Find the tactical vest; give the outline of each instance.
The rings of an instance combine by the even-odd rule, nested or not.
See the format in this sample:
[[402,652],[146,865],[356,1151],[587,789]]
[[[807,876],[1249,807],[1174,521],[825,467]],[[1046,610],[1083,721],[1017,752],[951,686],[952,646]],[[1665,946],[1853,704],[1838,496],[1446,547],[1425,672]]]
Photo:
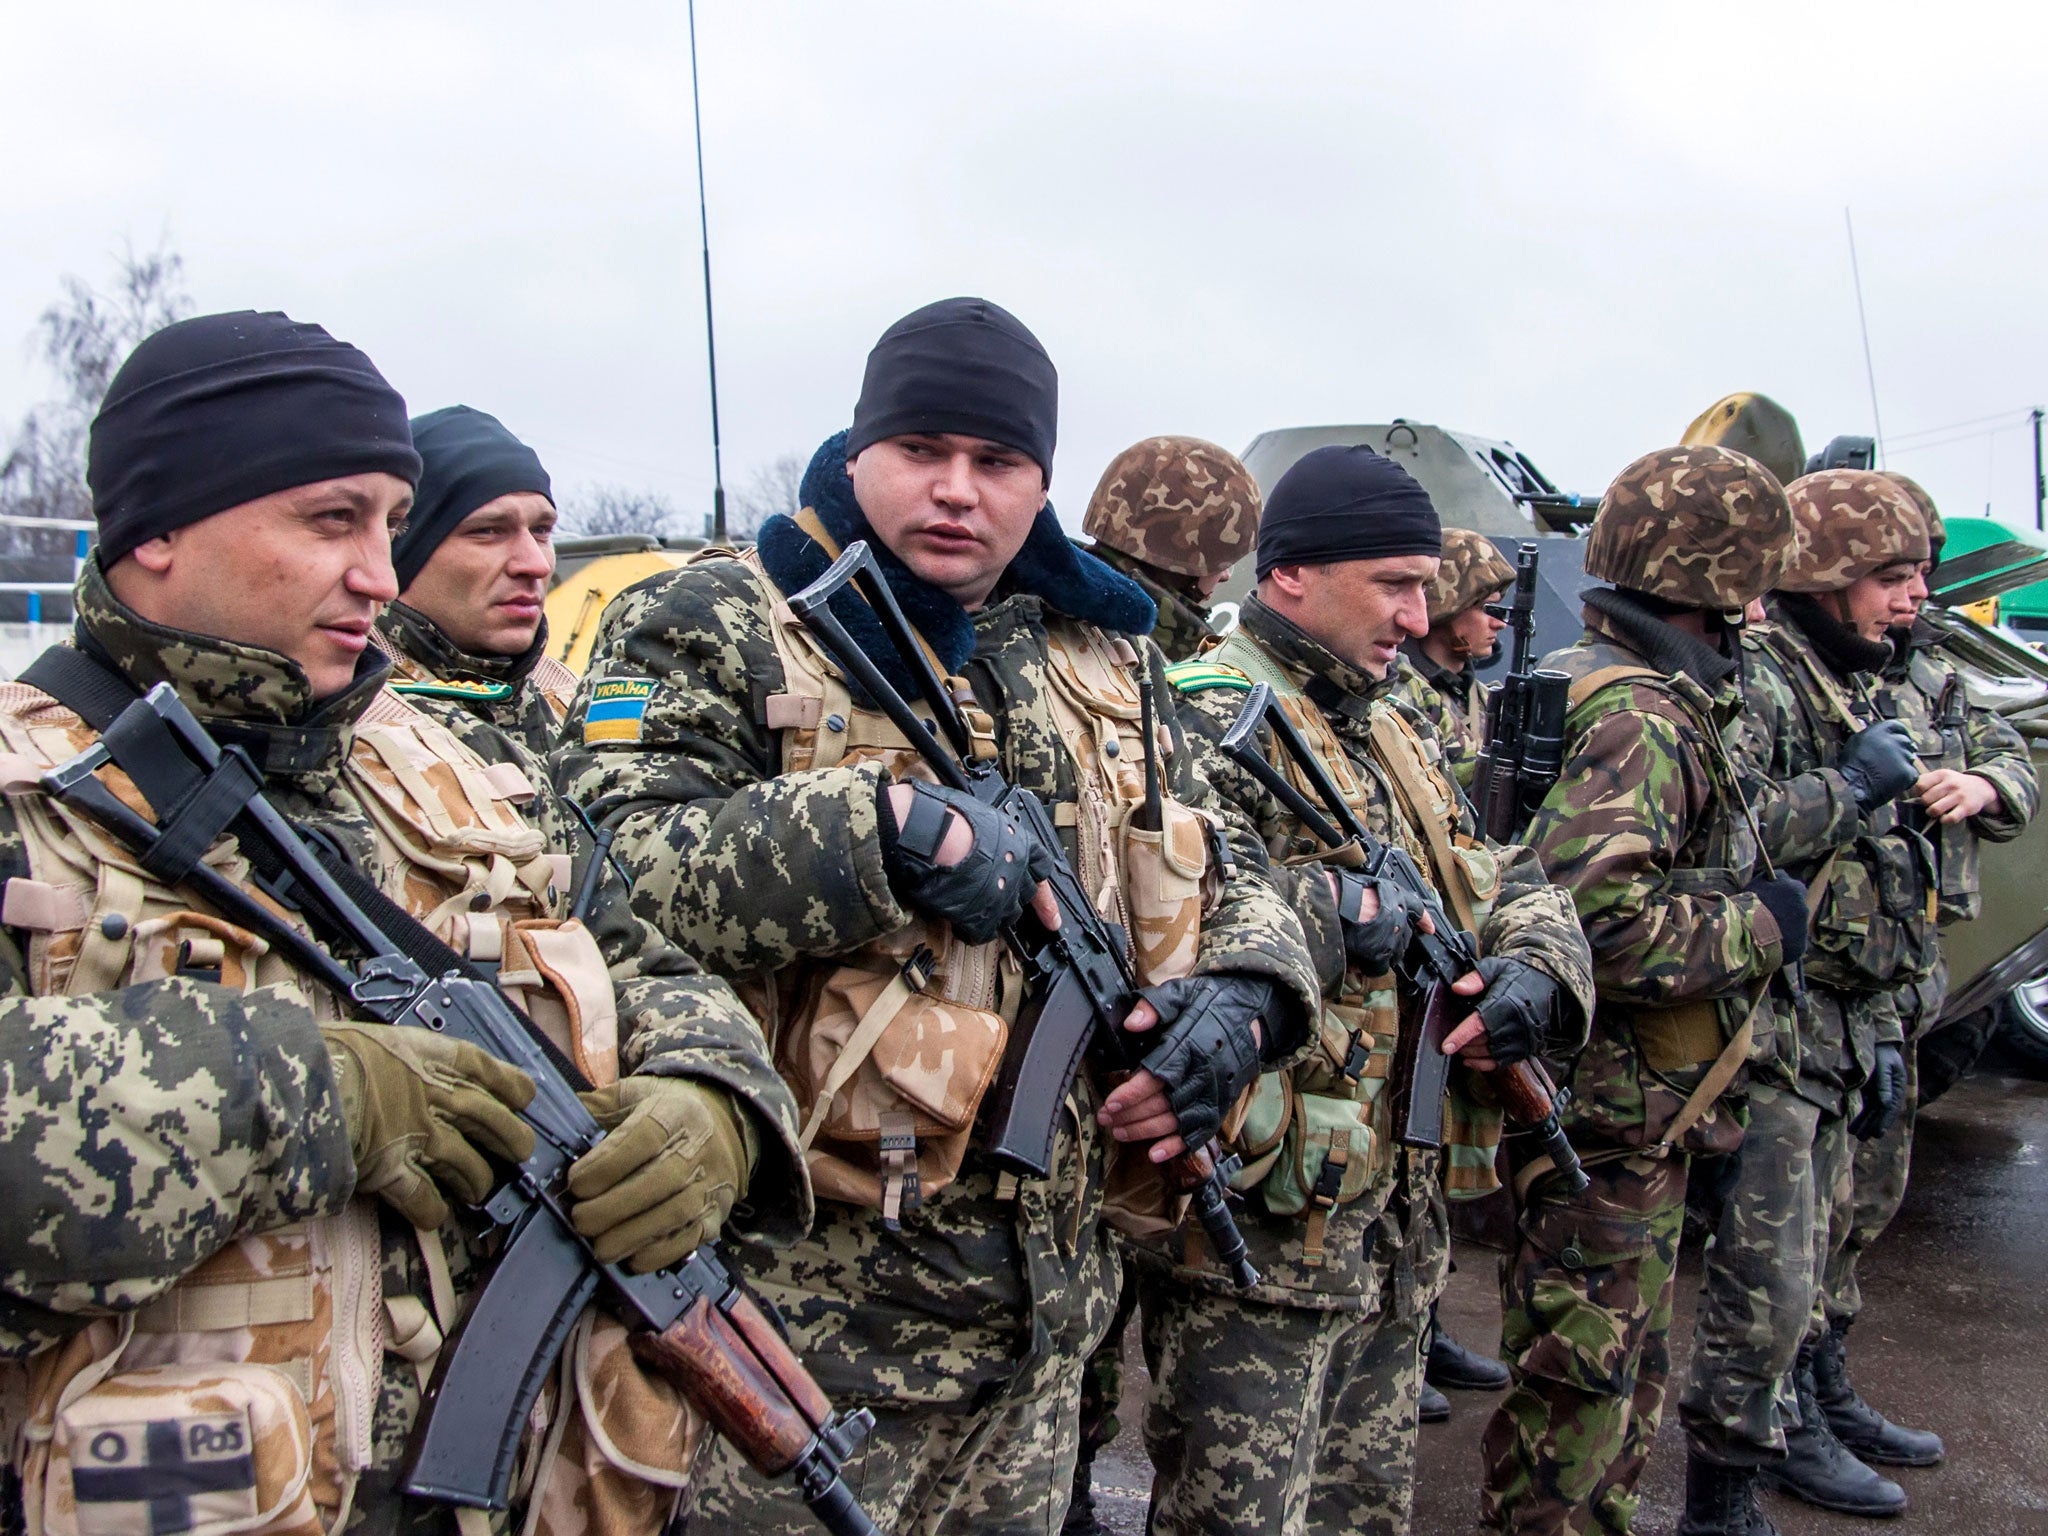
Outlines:
[[[965,944],[943,920],[920,920],[833,961],[803,963],[739,987],[764,1024],[779,1070],[796,1097],[813,1185],[819,1197],[875,1208],[892,1224],[958,1177],[981,1100],[997,1073],[1022,1000],[1021,969],[1003,943]],[[1129,824],[1145,793],[1140,694],[1131,670],[1142,661],[1128,639],[1052,615],[1046,623],[1048,666],[1041,700],[1073,767],[1077,799],[1052,806],[1054,822],[1076,834],[1078,874],[1104,916],[1124,927],[1139,980],[1147,985],[1189,973],[1197,957],[1202,912],[1217,892],[1209,877],[1209,822],[1202,814],[1167,797],[1159,832]],[[877,762],[892,780],[933,778],[921,757],[885,714],[855,703],[842,677],[750,552],[740,557],[759,585],[783,674],[783,688],[766,699],[766,724],[779,733],[783,773]],[[970,701],[963,705],[978,760],[993,761],[998,753],[992,718]],[[1163,727],[1155,745],[1162,764],[1173,748]],[[947,680],[956,697],[972,700],[962,679]]]
[[[1393,974],[1366,977],[1348,969],[1335,994],[1324,997],[1315,1047],[1291,1068],[1259,1077],[1232,1146],[1243,1162],[1236,1187],[1257,1192],[1267,1211],[1304,1218],[1303,1262],[1320,1268],[1328,1212],[1386,1187],[1397,1155],[1392,1102],[1384,1096],[1401,1043],[1398,989]],[[1362,825],[1371,825],[1374,796],[1364,774],[1374,775],[1391,813],[1386,819],[1396,839],[1430,876],[1455,922],[1476,933],[1498,892],[1499,877],[1492,851],[1461,832],[1458,794],[1442,767],[1439,743],[1419,734],[1392,705],[1375,705],[1370,717],[1370,750],[1362,771],[1319,709],[1288,673],[1240,629],[1195,661],[1170,669],[1168,679],[1185,692],[1219,688],[1241,691],[1265,681]],[[1477,1197],[1499,1186],[1493,1170],[1502,1121],[1498,1109],[1470,1101],[1459,1086],[1452,1093],[1445,1129],[1444,1187],[1455,1198]],[[1298,839],[1270,852],[1289,864],[1321,864],[1328,856],[1317,844]],[[1270,758],[1312,802],[1317,795],[1298,766],[1275,745]]]
[[[14,1445],[30,1536],[231,1536],[320,1536],[344,1526],[360,1474],[370,1467],[386,1351],[412,1363],[422,1389],[458,1304],[439,1232],[417,1235],[429,1296],[388,1295],[377,1204],[362,1197],[335,1216],[236,1239],[138,1312],[102,1319],[26,1363],[3,1365],[27,1411]],[[453,948],[495,971],[500,987],[597,1083],[617,1080],[617,1018],[609,972],[588,928],[550,915],[569,870],[515,809],[535,792],[511,765],[487,765],[438,724],[386,691],[360,717],[344,778],[374,832],[373,879]],[[90,745],[97,733],[69,710],[25,684],[0,684],[0,780],[25,846],[30,875],[6,882],[3,922],[29,933],[26,983],[33,996],[85,996],[173,975],[297,994],[323,1020],[340,1017],[331,996],[305,982],[266,942],[159,884],[109,835],[40,792],[38,775]],[[568,1536],[597,1503],[628,1510],[645,1505],[650,1479],[673,1505],[697,1431],[675,1396],[639,1379],[617,1323],[587,1316],[537,1417],[536,1436],[554,1455],[528,1455],[516,1495],[547,1506],[536,1528]],[[607,1427],[561,1407],[573,1398],[583,1404],[616,1398],[639,1408],[642,1424]],[[225,837],[205,861],[247,888],[248,864]],[[151,814],[126,774],[108,767],[101,777],[135,811]],[[615,1465],[635,1469],[623,1483],[589,1445],[631,1445]],[[465,1536],[487,1529],[480,1514],[464,1519]]]
[[[1905,722],[1912,731],[1923,773],[1945,768],[1959,772],[1970,772],[1968,729],[1969,698],[1961,675],[1946,663],[1916,648],[1911,652],[1904,678],[1890,676],[1878,695],[1881,713]],[[1979,836],[1968,822],[1958,824],[1930,823],[1923,830],[1937,855],[1939,898],[1936,918],[1940,927],[1974,919],[1982,913]]]

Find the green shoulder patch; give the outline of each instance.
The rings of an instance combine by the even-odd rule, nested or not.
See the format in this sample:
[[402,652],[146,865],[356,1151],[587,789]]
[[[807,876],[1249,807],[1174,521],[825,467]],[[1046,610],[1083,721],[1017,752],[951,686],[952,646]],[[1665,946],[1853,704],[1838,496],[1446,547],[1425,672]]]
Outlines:
[[434,698],[491,703],[503,702],[515,692],[515,685],[508,683],[471,682],[458,680],[395,682],[390,685],[392,691],[404,696]]
[[1199,659],[1172,664],[1165,671],[1166,680],[1177,690],[1186,693],[1224,688],[1248,693],[1254,684],[1247,674],[1233,667]]

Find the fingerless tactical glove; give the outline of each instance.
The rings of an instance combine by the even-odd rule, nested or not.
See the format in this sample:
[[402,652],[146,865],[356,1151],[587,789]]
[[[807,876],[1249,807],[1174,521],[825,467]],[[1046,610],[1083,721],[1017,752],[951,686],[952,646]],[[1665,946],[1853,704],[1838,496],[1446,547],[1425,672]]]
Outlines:
[[1555,980],[1529,963],[1508,957],[1493,957],[1480,960],[1475,970],[1488,985],[1474,1008],[1485,1030],[1489,1054],[1499,1065],[1511,1065],[1543,1053],[1562,989]]
[[1180,978],[1152,986],[1141,994],[1160,1014],[1159,1039],[1141,1064],[1161,1081],[1177,1118],[1179,1133],[1192,1151],[1216,1137],[1222,1117],[1261,1070],[1261,1052],[1252,1025],[1273,1004],[1273,985],[1261,976],[1220,974]]
[[[892,888],[905,904],[951,923],[956,933],[968,943],[985,943],[1020,916],[1037,882],[1053,872],[1053,852],[1033,844],[1014,820],[963,792],[914,780],[911,809],[898,827],[886,782],[880,792],[884,860]],[[965,819],[973,840],[968,853],[956,864],[942,866],[934,861],[949,825],[948,810]]]
[[[1385,973],[1407,952],[1417,924],[1425,909],[1421,896],[1394,882],[1339,870],[1338,912],[1343,922],[1344,945],[1349,963],[1367,976]],[[1369,889],[1377,896],[1377,912],[1371,919],[1358,920],[1364,892]]]

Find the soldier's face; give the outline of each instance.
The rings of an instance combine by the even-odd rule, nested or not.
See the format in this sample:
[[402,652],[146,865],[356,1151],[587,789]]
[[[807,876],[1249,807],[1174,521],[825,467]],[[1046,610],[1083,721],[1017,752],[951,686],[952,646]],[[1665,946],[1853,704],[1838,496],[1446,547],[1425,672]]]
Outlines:
[[558,514],[550,500],[536,492],[516,492],[498,498],[472,512],[439,545],[400,599],[432,620],[461,649],[473,654],[517,656],[531,647],[541,624],[548,582],[557,563],[552,541]]
[[1859,579],[1837,593],[1822,594],[1823,604],[1837,620],[1854,629],[1866,641],[1880,641],[1888,628],[1910,626],[1927,591],[1917,563],[1899,562]]
[[1478,604],[1463,611],[1445,623],[1452,654],[1461,661],[1492,656],[1498,636],[1505,627],[1504,621],[1494,618],[1486,606],[1499,596],[1495,594]]
[[339,692],[352,681],[379,608],[397,595],[390,540],[412,504],[412,488],[397,476],[376,471],[293,488],[249,502],[145,542],[107,575],[116,596],[151,622],[286,655],[306,672],[316,698]]
[[1036,462],[1022,452],[989,441],[956,434],[918,434],[887,439],[867,447],[847,465],[859,505],[881,541],[919,577],[971,610],[980,607],[1023,545],[1046,498],[1044,474]]
[[1325,565],[1277,566],[1260,583],[1261,598],[1337,656],[1376,680],[1386,677],[1405,641],[1428,634],[1427,590],[1440,562],[1432,555],[1412,555]]

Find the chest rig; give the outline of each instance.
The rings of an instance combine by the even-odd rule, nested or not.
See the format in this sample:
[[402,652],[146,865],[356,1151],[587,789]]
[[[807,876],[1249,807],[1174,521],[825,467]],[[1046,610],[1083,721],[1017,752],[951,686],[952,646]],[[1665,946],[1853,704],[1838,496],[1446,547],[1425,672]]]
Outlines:
[[[236,1239],[140,1311],[96,1320],[55,1348],[13,1367],[25,1413],[11,1448],[32,1536],[152,1536],[173,1529],[201,1536],[318,1536],[343,1528],[359,1481],[393,1431],[379,1416],[391,1393],[387,1356],[415,1392],[422,1389],[459,1304],[448,1249],[437,1231],[406,1240],[417,1256],[394,1255],[373,1201],[358,1198],[335,1216]],[[501,987],[598,1083],[617,1079],[617,1021],[609,975],[589,930],[550,915],[569,872],[517,810],[535,791],[514,767],[487,765],[439,724],[385,692],[358,719],[341,787],[369,840],[368,875],[451,947],[495,972]],[[93,743],[98,733],[71,711],[27,684],[0,685],[0,780],[25,848],[30,873],[7,881],[0,919],[26,936],[27,984],[32,995],[79,997],[179,975],[249,993],[262,986],[298,996],[322,1020],[341,1016],[326,990],[309,985],[263,940],[155,881],[120,844],[40,791],[38,775]],[[214,844],[205,861],[260,897],[231,835]],[[132,810],[155,815],[126,775],[109,766],[102,779]],[[395,1291],[387,1277],[418,1273],[424,1296]]]
[[[1304,1217],[1302,1263],[1322,1267],[1326,1226],[1333,1210],[1391,1188],[1399,1151],[1388,1087],[1401,1043],[1401,1009],[1396,977],[1347,971],[1337,989],[1323,999],[1316,1042],[1308,1057],[1288,1070],[1263,1074],[1254,1087],[1234,1146],[1244,1163],[1237,1187],[1256,1190],[1269,1213]],[[1460,830],[1460,803],[1434,739],[1423,739],[1392,704],[1374,705],[1366,722],[1366,747],[1355,754],[1293,676],[1241,630],[1168,676],[1187,692],[1218,688],[1241,692],[1262,681],[1326,769],[1339,794],[1362,825],[1406,850],[1429,875],[1455,921],[1475,933],[1489,912],[1500,882],[1492,853]],[[1454,1089],[1445,1125],[1445,1188],[1455,1196],[1478,1196],[1498,1186],[1492,1166],[1501,1123],[1498,1109],[1476,1104]],[[1268,850],[1281,863],[1311,867],[1325,864],[1329,854],[1310,836],[1282,834]],[[1268,757],[1311,802],[1318,794],[1291,756],[1273,746]]]

